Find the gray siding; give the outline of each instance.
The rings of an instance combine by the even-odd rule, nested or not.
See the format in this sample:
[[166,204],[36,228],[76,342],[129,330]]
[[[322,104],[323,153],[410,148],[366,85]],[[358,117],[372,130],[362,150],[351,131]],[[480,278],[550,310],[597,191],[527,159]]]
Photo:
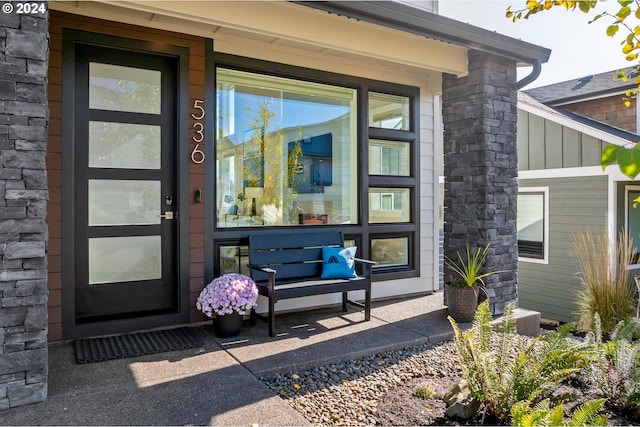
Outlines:
[[551,121],[522,110],[518,110],[518,170],[531,170],[589,166],[600,166],[600,158],[603,148],[606,144],[601,140],[565,127]]
[[575,258],[571,253],[573,249],[573,233],[579,230],[589,229],[594,230],[606,228],[607,222],[608,178],[604,174],[599,176],[541,179],[519,179],[519,188],[528,187],[549,186],[549,264],[542,264],[523,261],[518,261],[518,294],[520,307],[539,311],[543,317],[566,322],[575,320],[575,293],[581,287],[579,278],[576,274],[578,270]]

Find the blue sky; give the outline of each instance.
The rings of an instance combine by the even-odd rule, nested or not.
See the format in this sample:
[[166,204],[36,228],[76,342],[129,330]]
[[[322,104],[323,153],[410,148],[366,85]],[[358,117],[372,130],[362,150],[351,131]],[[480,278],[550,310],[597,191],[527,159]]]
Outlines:
[[[620,50],[620,37],[608,38],[604,32],[609,23],[604,18],[591,24],[587,23],[595,13],[585,14],[579,11],[569,12],[562,9],[548,11],[514,23],[505,17],[506,6],[512,5],[512,9],[520,9],[525,6],[526,0],[499,1],[495,0],[484,1],[478,0],[439,0],[439,11],[441,15],[517,38],[552,50],[549,61],[542,66],[542,71],[538,79],[526,87],[526,89],[627,67],[634,64],[626,61]],[[618,5],[614,0],[597,5],[596,12],[602,12],[606,7],[613,8]],[[531,72],[531,67],[523,67],[518,70],[518,80],[524,77]]]

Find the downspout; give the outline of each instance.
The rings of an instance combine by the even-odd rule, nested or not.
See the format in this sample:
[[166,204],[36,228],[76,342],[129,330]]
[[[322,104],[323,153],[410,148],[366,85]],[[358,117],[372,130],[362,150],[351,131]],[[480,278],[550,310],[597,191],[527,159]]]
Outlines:
[[527,76],[517,82],[517,91],[536,80],[539,76],[541,71],[541,66],[542,62],[540,59],[536,59],[532,64],[533,68],[531,73]]

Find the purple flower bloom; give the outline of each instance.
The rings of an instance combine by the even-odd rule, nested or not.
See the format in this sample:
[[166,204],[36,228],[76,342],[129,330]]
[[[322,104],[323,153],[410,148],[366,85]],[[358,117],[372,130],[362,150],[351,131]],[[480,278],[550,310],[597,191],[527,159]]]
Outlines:
[[242,314],[255,307],[258,295],[258,291],[255,282],[249,277],[245,275],[234,273],[229,273],[215,279],[204,288],[197,299],[196,303],[196,307],[209,317],[237,312]]

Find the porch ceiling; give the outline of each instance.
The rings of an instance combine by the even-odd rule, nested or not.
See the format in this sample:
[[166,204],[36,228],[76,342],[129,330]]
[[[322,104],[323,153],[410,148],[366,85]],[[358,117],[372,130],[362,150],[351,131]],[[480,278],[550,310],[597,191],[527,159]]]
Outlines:
[[467,74],[467,48],[395,29],[342,16],[284,1],[102,1],[49,1],[50,9],[159,29],[200,36],[214,39],[216,52],[237,53],[240,45],[246,54],[260,58],[260,45],[272,51],[286,48],[308,57],[330,56],[358,61],[361,65],[382,69],[394,66],[396,72],[403,72],[396,67],[404,68],[408,71],[425,70],[450,73],[460,76]]

